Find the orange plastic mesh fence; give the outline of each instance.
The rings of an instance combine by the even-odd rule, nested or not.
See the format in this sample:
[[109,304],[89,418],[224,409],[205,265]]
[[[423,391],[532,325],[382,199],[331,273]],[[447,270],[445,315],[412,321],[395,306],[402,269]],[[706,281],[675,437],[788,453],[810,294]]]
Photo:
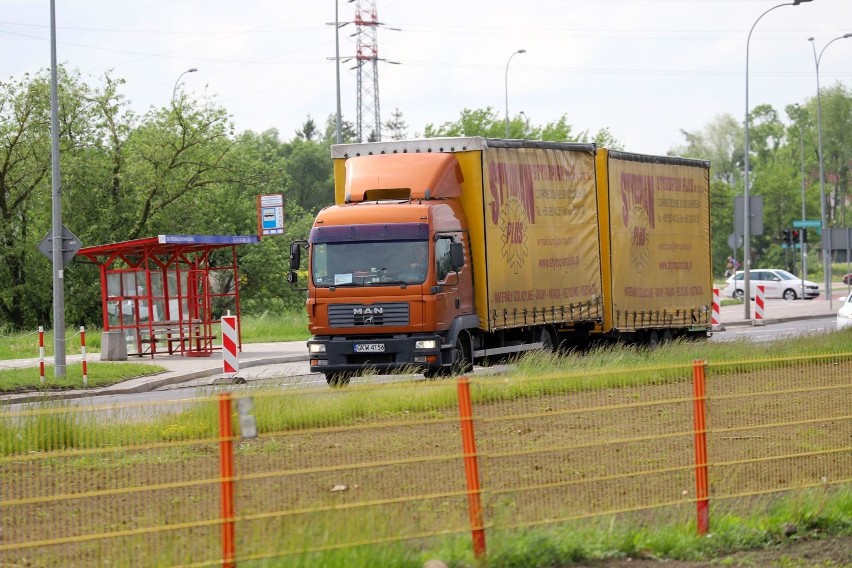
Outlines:
[[[346,389],[234,390],[235,399],[251,397],[259,434],[255,439],[239,439],[238,415],[234,412],[235,561],[310,557],[319,566],[323,554],[403,547],[422,548],[437,540],[460,539],[470,547],[471,531],[456,385],[453,381],[412,380],[394,384],[353,385]],[[4,407],[0,416],[0,565],[63,566],[111,565],[210,566],[222,564],[219,441],[216,397],[133,405],[97,406],[88,401]],[[542,377],[484,376],[470,380],[485,535],[597,519],[602,523],[620,519],[694,524],[696,499],[692,363],[679,366],[557,374]],[[852,482],[852,355],[708,364],[706,393],[711,520],[717,512],[751,507],[780,492]]]

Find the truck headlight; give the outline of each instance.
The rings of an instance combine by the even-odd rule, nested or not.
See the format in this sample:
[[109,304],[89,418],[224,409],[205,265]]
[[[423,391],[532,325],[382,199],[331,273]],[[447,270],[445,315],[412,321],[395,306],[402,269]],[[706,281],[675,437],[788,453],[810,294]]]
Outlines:
[[437,342],[434,338],[430,340],[417,340],[415,343],[415,349],[433,349],[437,348]]
[[326,352],[326,348],[325,344],[321,344],[313,343],[315,344],[310,344],[308,345],[309,353],[324,353]]

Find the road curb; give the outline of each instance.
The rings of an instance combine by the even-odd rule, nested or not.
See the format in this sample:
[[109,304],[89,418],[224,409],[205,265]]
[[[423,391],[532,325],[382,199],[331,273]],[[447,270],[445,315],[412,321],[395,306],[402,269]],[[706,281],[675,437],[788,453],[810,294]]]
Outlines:
[[[0,404],[20,404],[38,402],[48,402],[98,396],[134,394],[153,391],[159,388],[210,376],[225,374],[221,365],[217,365],[189,372],[168,371],[133,379],[105,387],[88,390],[77,389],[69,391],[34,391],[6,395],[0,398]],[[258,366],[303,361],[308,360],[308,354],[267,357],[240,361],[240,368],[249,368]]]

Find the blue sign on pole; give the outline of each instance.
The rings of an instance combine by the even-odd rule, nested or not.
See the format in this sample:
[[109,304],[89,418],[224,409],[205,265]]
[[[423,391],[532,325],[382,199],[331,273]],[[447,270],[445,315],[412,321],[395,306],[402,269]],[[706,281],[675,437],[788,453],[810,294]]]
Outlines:
[[793,227],[800,228],[821,228],[821,220],[793,220]]

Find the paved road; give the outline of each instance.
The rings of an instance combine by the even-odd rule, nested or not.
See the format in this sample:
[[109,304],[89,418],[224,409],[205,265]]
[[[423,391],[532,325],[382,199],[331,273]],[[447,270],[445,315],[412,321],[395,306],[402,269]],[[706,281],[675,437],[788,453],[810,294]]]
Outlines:
[[[165,373],[134,379],[104,388],[41,393],[22,393],[0,396],[0,400],[13,404],[41,400],[76,398],[96,396],[116,396],[160,390],[177,385],[192,387],[209,386],[217,379],[228,378],[224,373],[220,352],[210,357],[185,357],[178,355],[157,355],[152,359],[144,358],[140,361],[149,361],[166,368]],[[240,375],[250,376],[250,369],[259,367],[252,381],[259,381],[288,378],[286,383],[294,387],[304,388],[325,385],[322,375],[305,374],[307,355],[305,341],[292,342],[244,344],[239,357]],[[766,301],[763,321],[768,324],[814,319],[829,320],[835,316],[840,304],[837,298],[832,302],[818,299],[793,301],[771,300]],[[727,334],[738,335],[737,329],[745,327],[756,327],[754,317],[746,319],[743,304],[720,307],[720,320],[715,335]],[[0,361],[0,368],[38,366],[37,358],[24,360]],[[71,363],[80,361],[80,356],[69,355],[66,360]],[[90,360],[98,360],[99,354],[90,354]],[[490,373],[495,368],[489,367]]]

